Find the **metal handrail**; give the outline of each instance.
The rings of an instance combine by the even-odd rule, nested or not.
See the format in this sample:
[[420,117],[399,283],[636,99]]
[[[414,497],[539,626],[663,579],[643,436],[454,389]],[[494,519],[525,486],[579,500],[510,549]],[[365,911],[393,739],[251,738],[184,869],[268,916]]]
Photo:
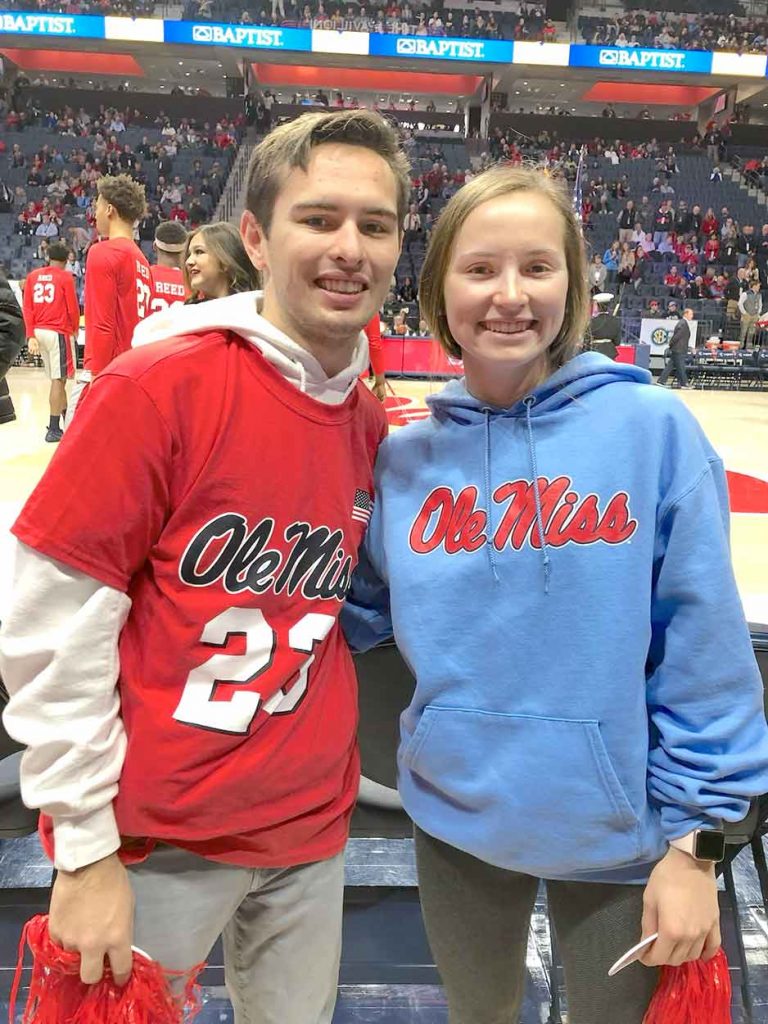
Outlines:
[[246,178],[251,155],[254,148],[254,143],[244,141],[241,145],[226,184],[214,213],[212,220],[217,221],[229,221],[237,208]]

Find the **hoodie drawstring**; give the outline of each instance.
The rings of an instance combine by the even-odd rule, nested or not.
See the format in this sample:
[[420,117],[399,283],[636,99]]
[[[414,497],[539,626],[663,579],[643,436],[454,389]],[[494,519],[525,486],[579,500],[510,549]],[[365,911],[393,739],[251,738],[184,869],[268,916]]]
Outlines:
[[532,408],[536,401],[536,396],[530,395],[523,400],[526,408],[526,423],[528,435],[529,451],[532,472],[537,524],[542,554],[544,575],[544,589],[545,595],[549,595],[549,586],[551,571],[551,562],[544,534],[544,527],[539,486],[535,444],[531,413]]
[[484,466],[485,474],[485,501],[487,510],[489,539],[485,546],[488,556],[489,563],[494,582],[499,582],[499,578],[496,565],[495,550],[493,539],[492,507],[491,482],[491,436],[490,431],[491,409],[484,409],[485,417],[485,462]]

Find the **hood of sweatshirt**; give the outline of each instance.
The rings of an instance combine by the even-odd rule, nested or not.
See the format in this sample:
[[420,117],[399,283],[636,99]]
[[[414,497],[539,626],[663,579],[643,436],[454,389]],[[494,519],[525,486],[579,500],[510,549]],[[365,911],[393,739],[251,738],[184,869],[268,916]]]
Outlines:
[[368,344],[365,333],[361,331],[348,367],[330,378],[313,355],[295,342],[260,314],[262,292],[254,291],[188,305],[176,304],[141,321],[136,327],[132,341],[133,347],[182,336],[220,331],[232,331],[256,346],[262,354],[284,377],[309,396],[326,404],[340,404],[345,401],[368,366]]

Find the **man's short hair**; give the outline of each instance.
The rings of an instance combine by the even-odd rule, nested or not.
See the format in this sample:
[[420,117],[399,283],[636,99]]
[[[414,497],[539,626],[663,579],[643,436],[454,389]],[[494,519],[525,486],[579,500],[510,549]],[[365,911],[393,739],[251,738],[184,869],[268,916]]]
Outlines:
[[48,255],[50,261],[61,262],[67,263],[69,252],[68,248],[63,242],[52,242],[48,248]]
[[395,127],[377,112],[361,109],[305,114],[274,129],[253,151],[248,171],[246,206],[264,231],[269,234],[274,205],[285,177],[295,168],[307,170],[312,148],[325,143],[338,143],[370,149],[383,158],[392,171],[396,181],[398,222],[401,226],[409,205],[411,185],[409,160],[401,149]]
[[97,182],[97,193],[117,211],[119,217],[128,223],[133,224],[144,216],[146,207],[145,187],[126,174],[120,174],[115,176],[103,176]]
[[166,252],[177,253],[184,251],[187,239],[187,232],[183,225],[177,221],[165,221],[158,224],[155,233],[155,244],[158,249]]

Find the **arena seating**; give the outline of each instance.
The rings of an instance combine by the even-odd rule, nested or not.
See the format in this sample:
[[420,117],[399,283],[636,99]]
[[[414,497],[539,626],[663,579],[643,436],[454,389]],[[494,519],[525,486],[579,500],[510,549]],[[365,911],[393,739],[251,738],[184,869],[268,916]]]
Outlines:
[[[30,166],[35,155],[45,147],[59,152],[65,159],[45,165],[59,179],[65,170],[74,184],[83,168],[67,158],[74,149],[83,149],[90,157],[95,136],[68,137],[40,124],[27,127],[21,132],[6,135],[8,150],[14,142],[21,146],[26,160],[25,166],[3,168],[2,181],[11,192],[21,189],[10,211],[0,213],[0,257],[10,278],[23,278],[31,270],[45,262],[40,253],[41,238],[23,228],[18,219],[26,203],[41,203],[50,196],[45,185],[27,185]],[[201,222],[209,219],[224,185],[234,157],[234,148],[220,149],[201,142],[195,146],[183,146],[179,148],[167,176],[169,184],[178,175],[182,199],[179,205],[187,217],[197,209]],[[92,213],[90,209],[95,190],[92,185],[77,201],[67,200],[62,212],[59,236],[81,257],[84,248],[73,229],[84,228],[92,237]],[[172,203],[160,203],[161,196],[157,195],[159,173],[156,160],[141,157],[142,169],[145,174],[149,208],[160,220],[172,214]],[[152,148],[163,140],[159,127],[128,127],[119,134],[119,146],[129,145],[135,153],[144,140]],[[154,226],[140,241],[143,248],[149,253],[154,232]],[[215,184],[211,194],[200,194],[204,176]],[[200,163],[197,176],[192,172],[196,161]]]
[[617,18],[611,18],[604,15],[581,15],[578,20],[578,27],[584,41],[589,44],[696,50],[709,50],[743,52],[765,52],[768,23],[765,18],[744,17],[742,9],[738,3],[718,5],[721,11],[714,13],[711,7],[692,13],[687,4],[685,13],[648,11],[643,0],[634,5],[627,4],[627,13]]

